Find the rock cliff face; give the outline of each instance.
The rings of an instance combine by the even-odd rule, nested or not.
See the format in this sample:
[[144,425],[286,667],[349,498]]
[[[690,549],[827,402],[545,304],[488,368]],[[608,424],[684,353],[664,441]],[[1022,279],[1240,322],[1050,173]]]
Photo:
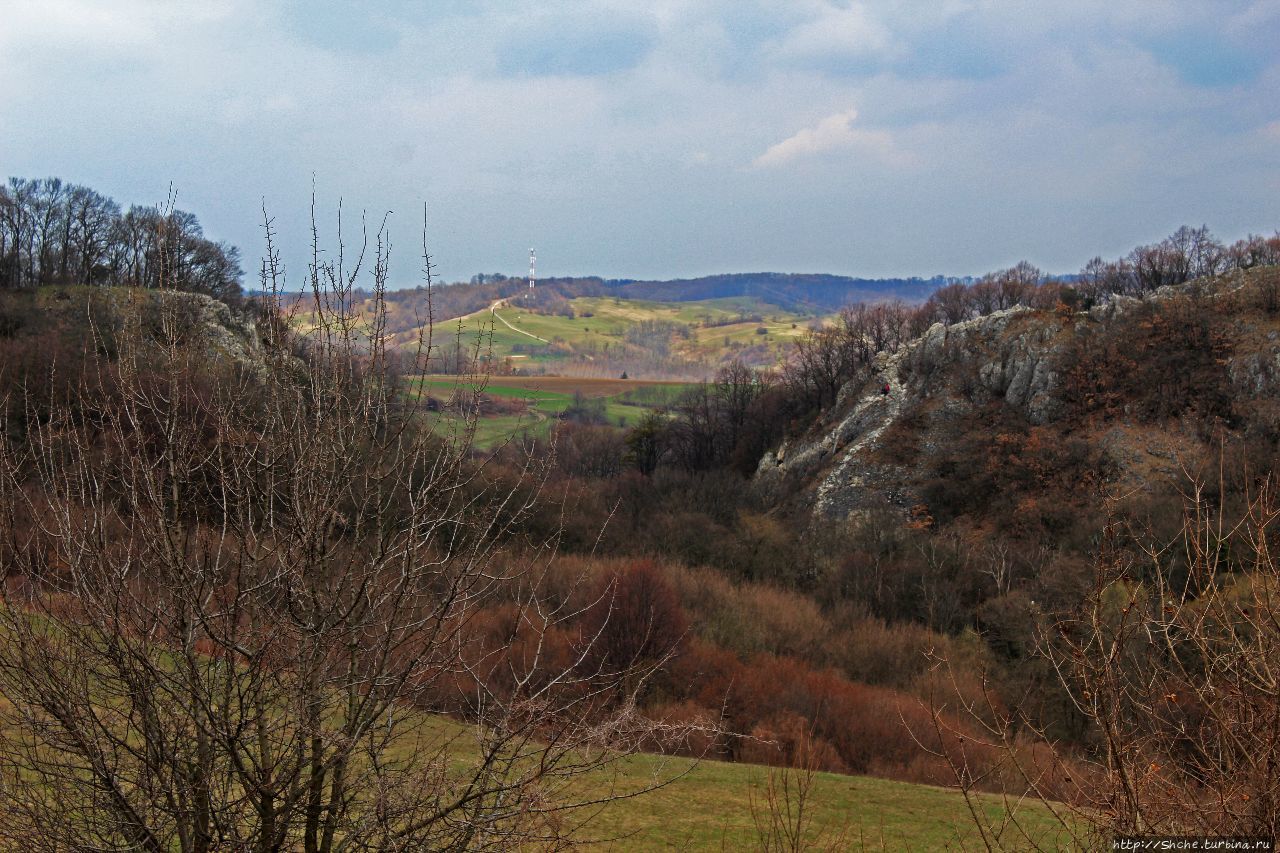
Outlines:
[[[938,439],[940,424],[989,409],[994,402],[1009,408],[1032,427],[1053,426],[1064,414],[1063,381],[1077,337],[1104,329],[1145,301],[1120,296],[1086,313],[1067,315],[1018,307],[950,326],[938,324],[894,354],[880,353],[871,372],[842,387],[835,404],[803,436],[790,439],[761,459],[755,478],[757,486],[774,499],[808,508],[816,525],[885,506],[905,514],[918,502],[919,472],[898,463],[890,445],[908,431],[924,453],[936,455],[950,452]],[[1086,438],[1107,451],[1119,466],[1118,479],[1140,470],[1145,474],[1176,474],[1179,438],[1160,428],[1129,429],[1122,419],[1104,424]],[[1280,388],[1280,332],[1264,323],[1248,326],[1253,339],[1248,347],[1236,347],[1225,364],[1235,396],[1275,395]],[[1233,293],[1239,283],[1221,282],[1215,290],[1199,295],[1214,299]],[[1186,287],[1154,293],[1147,301],[1184,296],[1190,291]],[[1230,312],[1219,311],[1214,322],[1230,322]],[[916,418],[911,424],[893,428],[906,417]],[[892,387],[889,396],[880,392],[885,381]]]
[[[819,429],[801,439],[785,443],[762,459],[756,477],[761,487],[779,494],[811,480],[812,509],[817,517],[842,517],[879,504],[907,507],[913,499],[904,483],[910,478],[898,466],[872,460],[886,431],[906,409],[926,399],[936,399],[944,407],[969,407],[985,399],[998,398],[1023,411],[1033,424],[1051,420],[1058,406],[1053,395],[1058,377],[1053,358],[1061,348],[1054,340],[1062,335],[1062,323],[1019,307],[949,326],[939,323],[896,353],[878,355],[871,377],[846,384]],[[960,367],[971,379],[966,388],[954,389],[943,384]],[[891,386],[888,396],[880,391],[886,382]]]
[[194,344],[200,347],[210,360],[230,359],[257,369],[261,368],[261,343],[255,323],[247,317],[234,314],[228,305],[207,295],[188,292],[156,290],[145,292],[156,307],[170,309],[194,334]]

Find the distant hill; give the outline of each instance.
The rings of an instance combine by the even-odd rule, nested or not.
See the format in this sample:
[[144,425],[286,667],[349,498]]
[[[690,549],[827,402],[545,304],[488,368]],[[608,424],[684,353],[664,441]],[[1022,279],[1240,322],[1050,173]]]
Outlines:
[[930,279],[913,278],[867,279],[825,274],[803,274],[765,272],[727,274],[663,281],[640,281],[616,283],[617,294],[625,298],[672,302],[693,301],[731,297],[750,297],[792,311],[823,314],[832,312],[852,303],[897,299],[909,302],[922,302],[934,291],[946,284],[946,279],[940,275]]
[[[898,299],[913,303],[922,302],[949,280],[939,275],[929,279],[913,278],[870,279],[833,275],[763,272],[722,274],[689,279],[662,280],[604,279],[600,277],[551,277],[538,280],[533,306],[547,308],[557,301],[588,297],[607,297],[658,302],[688,302],[744,297],[797,314],[826,315],[852,303]],[[389,291],[386,296],[393,318],[391,328],[394,333],[423,324],[429,314],[437,323],[475,313],[496,301],[527,292],[525,279],[485,276],[483,281],[439,286],[429,292],[423,287]],[[358,302],[368,298],[371,294],[357,290],[353,295]],[[306,308],[307,294],[300,294],[301,307]]]

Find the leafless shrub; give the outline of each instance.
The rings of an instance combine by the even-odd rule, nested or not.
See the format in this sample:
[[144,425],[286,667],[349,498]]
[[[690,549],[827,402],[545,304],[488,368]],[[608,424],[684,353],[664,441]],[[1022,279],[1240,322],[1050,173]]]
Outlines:
[[[1150,541],[1137,553],[1119,543],[1133,532],[1111,524],[1097,559],[1093,586],[1078,607],[1054,621],[1038,652],[1051,665],[1092,734],[1085,750],[1052,744],[1018,709],[992,714],[995,701],[970,705],[970,717],[985,720],[986,746],[999,748],[1005,755],[1002,772],[1020,784],[1005,788],[1051,809],[1063,832],[1046,843],[1017,822],[1020,801],[1009,802],[1004,825],[997,825],[977,807],[972,814],[990,848],[1023,849],[1033,846],[1050,849],[1066,840],[1090,850],[1117,835],[1275,836],[1280,829],[1280,569],[1271,552],[1279,510],[1271,477],[1260,482],[1240,512],[1231,513],[1224,501],[1209,501],[1204,483],[1190,479],[1184,526],[1175,541]],[[962,755],[950,765],[967,798],[977,785]],[[939,733],[954,734],[939,723]]]
[[789,762],[779,767],[770,767],[760,793],[752,792],[749,803],[758,849],[770,853],[799,853],[803,851],[837,851],[850,849],[852,842],[848,826],[831,828],[816,825],[814,820],[815,792],[819,780],[817,770],[819,762],[815,753],[812,733],[802,731]]

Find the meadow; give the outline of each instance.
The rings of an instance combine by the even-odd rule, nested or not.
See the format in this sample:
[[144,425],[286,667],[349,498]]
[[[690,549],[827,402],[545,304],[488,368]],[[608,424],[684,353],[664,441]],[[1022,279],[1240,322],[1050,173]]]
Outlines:
[[[606,424],[622,428],[635,425],[641,418],[658,408],[672,403],[689,387],[689,383],[671,381],[545,376],[506,376],[498,377],[430,375],[412,378],[412,390],[445,403],[459,390],[467,394],[479,392],[481,396],[516,403],[515,407],[500,406],[497,411],[486,411],[483,404],[476,425],[475,444],[485,450],[522,432],[539,438],[547,436],[553,423],[579,400],[594,401]],[[446,411],[443,417],[455,417]]]
[[[754,765],[637,755],[620,764],[619,773],[633,784],[651,775],[655,769],[688,773],[660,790],[610,805],[590,828],[587,836],[619,835],[618,840],[600,845],[603,849],[628,850],[712,849],[725,850],[763,849],[754,814],[764,819],[764,793],[771,768]],[[811,800],[807,805],[812,819],[805,849],[880,850],[916,851],[986,849],[962,795],[958,790],[868,777],[818,773],[814,778]],[[1016,811],[1017,819],[1032,838],[1055,840],[1042,845],[1046,849],[1069,849],[1069,839],[1063,838],[1061,827],[1042,804],[1022,804]],[[1005,801],[997,795],[978,795],[973,801],[993,826],[1009,814]],[[1017,830],[1009,828],[1007,839],[1015,849],[1019,847]]]
[[[782,770],[761,765],[639,753],[592,771],[569,783],[564,793],[581,801],[621,794],[615,801],[571,813],[568,823],[581,826],[574,838],[589,849],[622,851],[770,849],[761,837],[760,825],[770,819],[766,795],[771,773],[780,785]],[[798,849],[923,851],[986,849],[964,794],[957,789],[864,776],[819,772],[812,775]],[[999,827],[1013,812],[1019,827],[1007,826],[1005,840],[1014,849],[1027,846],[1023,833],[1038,841],[1042,849],[1071,849],[1070,837],[1045,805],[1036,801],[1018,801],[991,794],[972,794],[971,805],[982,814],[985,827]],[[474,753],[474,729],[446,717],[429,717],[422,731],[427,738],[448,744],[453,769],[464,774]],[[792,775],[793,784],[802,774]]]

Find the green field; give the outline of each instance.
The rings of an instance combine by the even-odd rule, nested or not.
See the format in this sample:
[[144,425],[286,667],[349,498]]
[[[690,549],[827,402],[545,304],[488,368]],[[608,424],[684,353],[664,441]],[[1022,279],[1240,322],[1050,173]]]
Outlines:
[[576,394],[591,400],[601,400],[604,418],[608,425],[622,428],[632,426],[657,407],[671,403],[689,387],[688,383],[561,377],[476,377],[427,376],[414,379],[414,390],[446,401],[459,387],[471,393],[480,388],[484,397],[523,401],[526,411],[519,413],[501,413],[481,416],[476,424],[475,445],[485,450],[521,432],[540,437],[549,435],[551,424],[572,405]]
[[[569,796],[582,802],[611,793],[633,793],[664,782],[659,788],[605,805],[598,813],[576,812],[569,820],[574,825],[585,822],[575,838],[595,850],[761,850],[754,812],[764,818],[767,808],[764,792],[771,769],[765,766],[638,753],[593,771],[569,785]],[[816,845],[802,849],[921,851],[986,849],[960,790],[863,776],[817,773],[805,809],[811,816],[805,840]],[[1046,806],[1025,801],[1017,806],[1017,820],[1023,832],[1038,840],[1041,849],[1071,849],[1070,840]],[[448,717],[431,717],[424,729],[430,737],[449,742],[453,769],[464,776],[473,752],[474,732]],[[996,794],[974,795],[974,807],[981,809],[988,827],[998,826],[1007,815],[1005,800]],[[1020,830],[1010,827],[1003,837],[1009,850],[1030,848]]]

